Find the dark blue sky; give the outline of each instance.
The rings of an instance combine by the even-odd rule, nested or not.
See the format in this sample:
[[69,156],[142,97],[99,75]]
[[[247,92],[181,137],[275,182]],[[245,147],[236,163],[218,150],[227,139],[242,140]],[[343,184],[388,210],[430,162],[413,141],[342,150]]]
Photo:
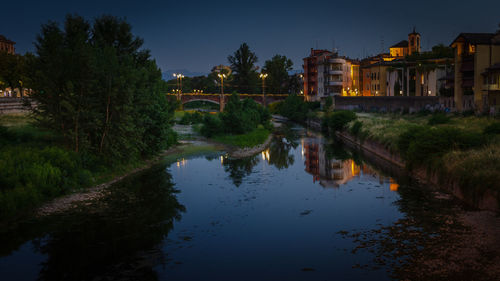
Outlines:
[[33,43],[42,23],[52,20],[62,22],[67,13],[77,13],[90,19],[104,13],[124,17],[133,25],[133,33],[145,39],[145,47],[150,49],[159,66],[164,70],[173,69],[185,69],[198,72],[208,72],[215,64],[227,64],[227,56],[235,51],[242,42],[247,42],[259,58],[259,65],[276,54],[285,55],[293,60],[295,69],[301,69],[302,58],[307,56],[311,47],[331,49],[334,43],[341,54],[353,57],[361,57],[365,54],[379,53],[383,44],[385,50],[391,45],[405,39],[415,24],[422,37],[422,47],[425,49],[439,43],[449,44],[460,32],[494,32],[500,22],[500,1],[494,0],[456,1],[427,0],[413,1],[377,1],[373,0],[341,1],[293,1],[260,1],[216,1],[146,1],[93,1],[21,1],[2,2],[2,15],[0,33],[17,42],[16,49],[18,53],[34,50]]

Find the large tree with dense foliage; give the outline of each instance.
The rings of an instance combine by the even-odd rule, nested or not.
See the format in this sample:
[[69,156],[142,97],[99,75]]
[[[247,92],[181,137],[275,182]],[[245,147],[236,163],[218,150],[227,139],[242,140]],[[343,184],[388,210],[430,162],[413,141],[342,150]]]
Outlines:
[[234,54],[228,57],[234,79],[233,85],[239,93],[255,93],[258,88],[258,75],[256,71],[257,69],[254,63],[257,63],[258,59],[255,53],[251,52],[249,47],[246,43],[242,43],[239,48]]
[[288,73],[291,69],[292,71],[293,62],[285,56],[275,55],[271,60],[267,60],[263,69],[263,72],[268,74],[266,85],[269,93],[275,93],[280,94],[285,92],[289,92],[289,88],[290,80]]
[[34,112],[40,124],[46,127],[60,132],[75,151],[87,151],[107,159],[125,160],[154,153],[165,147],[173,141],[169,123],[173,115],[173,110],[162,93],[161,73],[154,60],[150,58],[149,51],[141,49],[143,41],[132,34],[130,25],[124,20],[110,16],[100,16],[91,24],[80,16],[68,15],[62,29],[53,21],[42,26],[42,30],[35,43],[37,56],[32,66],[35,71],[33,78],[34,93],[33,98],[38,105]]

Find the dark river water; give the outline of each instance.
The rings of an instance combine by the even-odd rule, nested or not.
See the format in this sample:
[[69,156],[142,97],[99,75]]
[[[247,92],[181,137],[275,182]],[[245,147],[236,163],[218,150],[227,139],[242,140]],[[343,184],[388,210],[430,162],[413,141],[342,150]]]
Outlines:
[[[418,204],[419,197],[403,199],[401,191],[410,188],[401,182],[391,169],[366,161],[363,156],[327,139],[316,133],[308,132],[300,128],[288,128],[276,136],[268,149],[252,157],[241,159],[232,159],[221,153],[181,159],[173,164],[158,165],[140,174],[128,178],[110,188],[105,198],[60,215],[29,220],[1,231],[0,258],[0,280],[390,280],[388,266],[373,266],[374,254],[368,251],[351,252],[357,244],[340,233],[353,230],[364,231],[390,225],[407,215],[401,205],[402,201]],[[368,265],[358,269],[359,264]]]

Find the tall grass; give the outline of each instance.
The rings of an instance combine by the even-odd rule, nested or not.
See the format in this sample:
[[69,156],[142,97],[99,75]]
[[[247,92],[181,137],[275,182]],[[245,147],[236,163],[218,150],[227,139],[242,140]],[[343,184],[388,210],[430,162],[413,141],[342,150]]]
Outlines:
[[357,121],[351,123],[349,128],[351,132],[357,132],[361,127],[367,138],[383,144],[393,152],[400,153],[405,160],[409,168],[422,167],[438,172],[441,178],[457,182],[461,186],[463,191],[473,199],[477,199],[486,189],[500,191],[500,124],[497,120],[491,118],[471,116],[413,115],[371,114],[363,113],[358,115]]
[[260,125],[257,129],[245,134],[233,135],[224,135],[218,136],[214,138],[217,142],[220,142],[226,144],[243,148],[248,147],[252,147],[263,143],[268,137],[270,133],[267,129]]

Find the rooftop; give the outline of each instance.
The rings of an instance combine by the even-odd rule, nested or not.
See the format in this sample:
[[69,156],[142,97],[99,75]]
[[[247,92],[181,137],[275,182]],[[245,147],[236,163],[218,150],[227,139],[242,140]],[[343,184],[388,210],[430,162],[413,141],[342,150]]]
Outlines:
[[4,36],[2,35],[0,35],[0,42],[3,42],[11,44],[15,44],[15,42],[8,39]]
[[457,37],[450,45],[451,46],[456,42],[461,39],[462,39],[472,44],[488,44],[492,43],[492,40],[494,36],[495,38],[496,33],[460,33]]
[[398,43],[390,47],[391,48],[397,48],[408,47],[409,44],[407,40],[402,40],[404,41],[401,41]]

